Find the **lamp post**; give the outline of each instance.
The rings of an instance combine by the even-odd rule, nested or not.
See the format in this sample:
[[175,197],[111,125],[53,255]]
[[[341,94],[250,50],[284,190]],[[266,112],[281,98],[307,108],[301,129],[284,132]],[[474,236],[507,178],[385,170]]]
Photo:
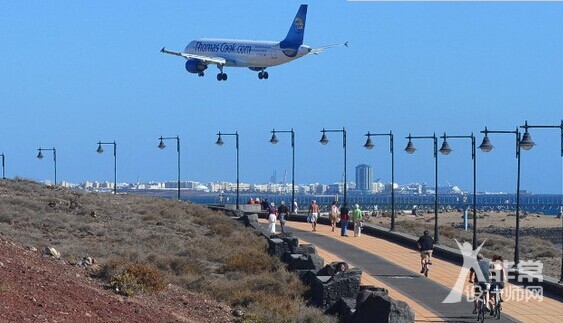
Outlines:
[[394,182],[395,184],[394,177],[394,138],[392,132],[386,133],[381,133],[371,134],[368,130],[368,133],[364,136],[368,136],[364,147],[369,150],[373,149],[374,145],[371,139],[372,136],[389,136],[390,145],[391,161],[391,213],[392,211],[391,218],[391,222],[390,231],[395,231],[395,197]]
[[54,165],[54,184],[57,185],[57,168],[56,149],[54,148],[43,148],[39,147],[38,149],[38,153],[37,157],[38,159],[42,159],[44,157],[42,151],[53,151]]
[[179,136],[173,137],[164,137],[160,136],[160,142],[158,146],[159,149],[163,149],[167,146],[164,144],[164,140],[166,140],[175,139],[177,144],[177,176],[178,174],[177,183],[177,199],[179,200],[181,199],[180,192],[180,140]]
[[2,179],[5,179],[5,156],[3,152],[1,155],[0,153],[0,155],[2,158]]
[[519,263],[519,237],[520,219],[519,215],[520,203],[520,172],[521,166],[520,141],[521,135],[518,127],[513,131],[497,131],[489,130],[486,126],[484,130],[480,132],[485,134],[483,141],[479,147],[483,152],[490,152],[494,147],[490,142],[488,135],[489,133],[508,134],[514,134],[516,140],[515,145],[516,149],[517,167],[517,176],[516,199],[516,220],[515,237],[515,241],[514,262],[516,267]]
[[439,151],[444,155],[448,155],[452,150],[449,145],[447,141],[448,138],[457,139],[471,139],[471,157],[473,161],[473,231],[472,246],[473,250],[476,250],[478,244],[477,241],[477,224],[476,201],[476,152],[475,137],[473,133],[468,136],[454,136],[445,134],[440,137],[444,139],[442,146]]
[[[559,128],[561,133],[560,138],[561,136],[561,156],[563,159],[563,120],[561,120],[561,125],[528,125],[526,120],[524,126],[519,126],[525,129],[525,133],[524,133],[520,142],[520,147],[525,150],[531,150],[535,144],[532,139],[528,131],[529,128]],[[561,269],[560,278],[559,283],[563,283],[563,246],[562,244]]]
[[295,134],[293,129],[289,130],[276,130],[274,129],[270,132],[272,132],[272,136],[269,143],[276,144],[280,141],[276,138],[276,133],[290,133],[291,135],[292,160],[292,195],[291,212],[295,214]]
[[99,140],[98,144],[97,153],[99,153],[100,154],[104,152],[102,145],[113,145],[114,165],[114,195],[118,194],[117,193],[117,184],[116,177],[117,179],[116,173],[117,175],[116,152],[116,146],[117,146],[115,141],[113,142],[100,142]]
[[239,210],[239,188],[240,184],[239,177],[239,138],[238,131],[234,132],[236,133],[222,133],[220,132],[217,134],[218,138],[216,142],[217,146],[222,146],[224,143],[221,136],[235,136],[236,140],[236,175],[237,179],[236,196],[236,209]]
[[409,135],[406,139],[409,139],[407,146],[404,150],[409,154],[414,153],[416,149],[412,143],[412,139],[433,139],[434,154],[435,164],[435,187],[434,210],[435,217],[434,230],[434,242],[439,244],[438,220],[438,158],[437,151],[438,153],[437,144],[437,137],[434,132],[433,136],[413,136]]
[[329,141],[326,135],[326,132],[341,132],[343,137],[344,159],[344,191],[343,193],[344,203],[347,204],[347,159],[346,138],[346,131],[344,127],[342,129],[330,130],[325,130],[325,128],[321,129],[322,135],[322,136],[319,142],[324,145],[326,145]]

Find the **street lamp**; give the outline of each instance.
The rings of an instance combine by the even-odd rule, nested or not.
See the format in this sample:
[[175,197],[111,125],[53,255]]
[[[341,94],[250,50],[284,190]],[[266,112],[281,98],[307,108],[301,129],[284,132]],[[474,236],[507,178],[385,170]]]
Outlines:
[[2,158],[2,178],[5,179],[5,156],[3,152],[1,155],[0,153],[0,155]]
[[515,141],[517,164],[517,177],[516,200],[516,219],[515,237],[515,241],[514,262],[516,267],[519,263],[519,238],[520,218],[519,214],[520,204],[520,173],[521,157],[520,150],[521,146],[520,144],[521,134],[517,126],[515,131],[497,131],[489,130],[486,126],[484,130],[480,132],[485,134],[483,141],[479,147],[483,152],[490,152],[494,147],[491,143],[488,135],[489,133],[510,134],[515,134],[516,143]]
[[[528,131],[529,128],[559,128],[561,132],[561,156],[563,159],[563,120],[561,120],[561,125],[528,125],[527,121],[525,121],[525,125],[520,127],[525,129],[525,132],[520,142],[520,147],[526,150],[532,149],[535,144],[532,139]],[[563,246],[562,244],[561,269],[560,278],[559,283],[563,283]]]
[[222,139],[222,136],[235,136],[236,140],[236,175],[237,179],[236,196],[236,210],[239,210],[239,188],[240,184],[239,177],[239,138],[238,131],[234,132],[236,133],[222,133],[220,132],[217,134],[218,138],[216,142],[217,146],[222,146],[224,143]]
[[116,180],[117,176],[116,152],[116,146],[117,146],[115,141],[113,142],[100,142],[99,140],[98,144],[97,153],[99,153],[100,154],[104,152],[102,145],[113,145],[114,165],[114,195],[118,194],[117,193],[116,188],[117,190],[117,182]]
[[[57,165],[56,154],[56,149],[54,148],[49,148],[51,149],[45,148],[38,147],[38,153],[37,157],[38,159],[42,159],[44,157],[42,151],[53,151],[54,165],[54,180],[55,186],[57,183],[57,168],[56,163]],[[3,163],[4,165],[4,162]]]
[[477,197],[476,196],[476,154],[475,137],[472,132],[470,136],[449,136],[445,134],[440,137],[444,139],[442,146],[439,151],[444,155],[448,155],[452,150],[449,145],[447,141],[448,138],[459,139],[471,139],[471,157],[473,161],[473,231],[472,246],[475,251],[477,247],[477,224],[476,201]]
[[274,144],[278,144],[278,140],[276,136],[276,133],[290,133],[291,135],[292,160],[292,198],[291,209],[292,213],[295,213],[295,134],[293,129],[289,130],[277,130],[277,132],[274,128],[271,132],[272,132],[272,136],[270,140],[270,143]]
[[177,183],[177,199],[180,200],[180,140],[179,136],[173,137],[164,137],[160,136],[160,142],[158,146],[159,149],[163,149],[167,146],[164,144],[164,140],[175,139],[177,144],[177,176],[178,174]]
[[329,141],[326,135],[326,132],[341,132],[343,137],[344,159],[344,190],[343,194],[344,204],[347,204],[347,176],[346,178],[347,172],[346,168],[347,162],[346,135],[346,131],[344,127],[342,129],[330,130],[325,130],[325,128],[321,129],[322,135],[322,136],[319,142],[324,145],[326,145]]
[[439,244],[438,220],[438,172],[437,137],[434,132],[433,136],[413,136],[409,135],[406,139],[409,139],[407,146],[404,150],[409,154],[414,153],[416,149],[412,143],[412,139],[433,139],[434,148],[435,170],[435,187],[434,210],[435,215],[434,232],[434,242]]
[[395,197],[394,182],[395,184],[394,177],[394,138],[392,132],[386,133],[380,133],[372,134],[368,131],[366,135],[367,137],[366,143],[364,145],[365,148],[369,150],[373,149],[374,145],[371,139],[372,136],[389,136],[390,143],[391,163],[391,213],[392,211],[391,220],[391,224],[390,231],[395,231]]

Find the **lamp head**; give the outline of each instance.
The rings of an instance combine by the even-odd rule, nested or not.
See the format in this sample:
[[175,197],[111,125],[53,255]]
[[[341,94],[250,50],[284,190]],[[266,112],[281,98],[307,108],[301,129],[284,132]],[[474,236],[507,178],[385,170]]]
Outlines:
[[529,150],[533,148],[535,145],[528,131],[526,131],[523,135],[523,136],[520,142],[520,147],[525,150]]
[[104,152],[104,151],[100,142],[98,143],[98,147],[96,151],[100,154]]
[[269,142],[273,144],[277,144],[278,142],[278,140],[276,136],[275,132],[273,132],[272,136]]
[[158,146],[159,149],[164,149],[166,146],[164,143],[163,139],[164,138],[160,137],[160,142]]
[[490,142],[488,135],[485,135],[481,144],[479,147],[483,152],[487,152],[491,151],[494,147]]
[[326,145],[329,141],[326,135],[325,129],[323,128],[322,132],[322,136],[319,142],[324,145]]
[[409,154],[415,153],[416,149],[413,144],[410,138],[408,142],[408,143],[405,149],[405,151]]
[[369,135],[368,136],[368,137],[365,144],[364,145],[365,148],[369,150],[373,149],[374,145]]
[[220,132],[218,135],[218,138],[215,144],[219,146],[222,146],[224,143],[222,139]]
[[38,153],[37,157],[38,159],[42,159],[44,157],[42,153],[42,149],[40,148],[38,149]]
[[445,138],[441,148],[438,150],[444,155],[448,155],[452,150],[449,145]]

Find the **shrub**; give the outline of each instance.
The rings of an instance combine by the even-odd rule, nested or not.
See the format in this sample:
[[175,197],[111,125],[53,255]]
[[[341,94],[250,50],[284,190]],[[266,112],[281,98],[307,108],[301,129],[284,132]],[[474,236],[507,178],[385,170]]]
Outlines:
[[164,279],[160,272],[154,266],[137,263],[127,265],[124,271],[112,277],[110,281],[110,284],[117,292],[126,296],[132,296],[139,292],[157,292],[163,290],[165,286]]
[[228,256],[222,269],[223,272],[234,271],[242,272],[247,273],[253,273],[263,271],[270,271],[272,267],[272,259],[265,252],[253,249],[244,251],[240,251]]

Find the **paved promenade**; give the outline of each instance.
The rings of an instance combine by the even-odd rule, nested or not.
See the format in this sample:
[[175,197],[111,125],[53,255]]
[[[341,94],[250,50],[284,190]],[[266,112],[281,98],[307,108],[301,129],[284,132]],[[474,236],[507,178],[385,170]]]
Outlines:
[[[287,228],[303,243],[311,243],[315,245],[320,255],[324,257],[326,262],[344,260],[354,267],[359,267],[363,269],[362,284],[388,288],[391,297],[407,302],[415,312],[417,322],[472,322],[476,321],[476,315],[471,313],[474,305],[467,302],[464,296],[461,303],[445,304],[441,302],[449,294],[458,277],[462,267],[434,258],[430,271],[430,278],[425,278],[419,273],[420,265],[418,252],[381,239],[365,235],[358,237],[353,237],[353,232],[349,232],[350,237],[341,237],[339,228],[333,233],[328,225],[318,224],[316,232],[311,232],[310,224],[299,222],[287,222]],[[526,322],[563,322],[563,303],[550,298],[544,297],[541,301],[537,299],[523,300],[518,301],[510,299],[503,303],[503,316],[501,322],[521,321]],[[514,295],[523,292],[522,288],[508,283],[504,292],[511,290]],[[467,284],[463,291],[471,290]],[[487,319],[492,322],[497,319]]]

